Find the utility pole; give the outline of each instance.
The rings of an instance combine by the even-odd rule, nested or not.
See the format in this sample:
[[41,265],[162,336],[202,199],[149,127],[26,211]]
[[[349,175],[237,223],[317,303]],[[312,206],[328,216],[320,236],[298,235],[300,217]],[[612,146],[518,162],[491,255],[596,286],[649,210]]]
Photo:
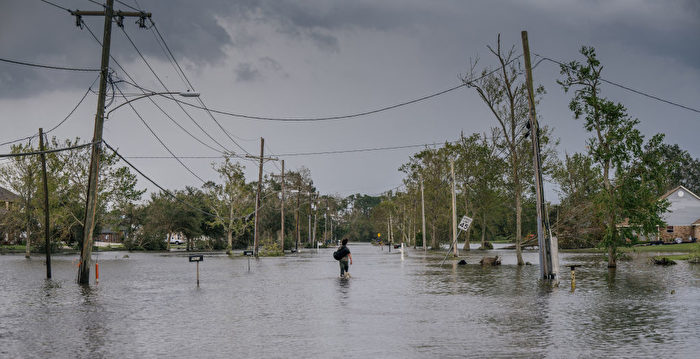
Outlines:
[[50,224],[49,213],[48,187],[45,155],[43,152],[45,149],[44,145],[43,128],[39,128],[39,138],[41,155],[43,184],[44,196],[44,233],[45,241],[46,263],[46,271],[47,279],[51,279],[52,275],[51,270],[50,233],[49,228]]
[[425,214],[424,193],[424,187],[422,175],[421,176],[420,180],[421,182],[421,205],[422,227],[422,243],[424,252],[427,251],[426,238],[426,233]]
[[309,193],[309,202],[308,223],[308,231],[307,235],[309,244],[312,244],[312,247],[315,247],[315,245],[312,241],[312,230],[311,226],[312,210],[312,194],[310,190],[309,189],[308,195]]
[[76,25],[81,26],[81,16],[104,16],[104,22],[101,64],[100,69],[101,73],[99,87],[97,109],[95,121],[92,148],[89,173],[83,236],[78,277],[78,284],[89,284],[90,263],[97,206],[97,192],[99,172],[99,161],[101,153],[101,147],[104,119],[104,113],[106,93],[106,86],[108,77],[111,39],[112,20],[115,16],[119,26],[123,26],[123,17],[139,17],[139,26],[145,29],[145,18],[151,18],[151,13],[133,12],[113,11],[113,0],[106,0],[104,11],[71,11],[72,15],[76,16]]
[[261,137],[260,156],[246,155],[246,158],[259,159],[259,172],[256,195],[254,225],[254,256],[258,258],[259,246],[259,234],[260,230],[259,225],[259,212],[261,197],[262,183],[263,165],[265,160],[277,160],[277,158],[270,157],[266,158],[264,156],[264,138]]
[[301,185],[301,178],[299,178],[299,180],[297,188],[297,206],[295,215],[296,223],[296,238],[295,249],[298,254],[298,248],[300,241],[300,207]]
[[535,108],[532,74],[529,45],[527,31],[522,31],[521,33],[526,73],[526,81],[528,93],[529,109],[529,117],[533,154],[537,209],[537,225],[540,267],[540,278],[558,281],[558,251],[556,239],[551,236],[551,232],[545,234],[545,229],[549,229],[547,224],[544,219],[545,214],[543,187],[538,125]]
[[450,162],[451,171],[452,179],[452,186],[451,190],[452,194],[452,228],[453,250],[454,257],[458,257],[457,234],[457,224],[456,201],[456,180],[454,170],[454,162],[453,158]]
[[284,160],[281,160],[281,241],[280,246],[282,253],[284,253],[285,231],[285,217],[284,213],[285,197],[285,180],[284,176],[285,174],[285,170]]

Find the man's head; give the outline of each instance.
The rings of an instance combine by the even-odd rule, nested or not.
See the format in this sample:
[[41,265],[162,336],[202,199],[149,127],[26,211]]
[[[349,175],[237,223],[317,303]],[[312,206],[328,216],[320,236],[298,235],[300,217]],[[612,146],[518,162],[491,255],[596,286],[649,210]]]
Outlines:
[[342,245],[347,245],[348,241],[347,237],[346,239],[345,237],[342,241]]

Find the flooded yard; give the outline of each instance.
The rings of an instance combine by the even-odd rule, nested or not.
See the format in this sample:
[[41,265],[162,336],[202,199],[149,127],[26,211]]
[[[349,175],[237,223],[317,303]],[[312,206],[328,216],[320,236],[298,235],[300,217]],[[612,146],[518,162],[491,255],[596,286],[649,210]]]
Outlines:
[[[440,266],[443,254],[410,249],[403,260],[398,252],[364,244],[350,244],[354,260],[349,281],[340,279],[338,265],[331,255],[332,249],[310,250],[287,257],[254,259],[207,254],[200,266],[200,287],[196,286],[195,264],[188,262],[187,253],[146,253],[108,252],[99,254],[100,284],[84,288],[75,284],[77,256],[55,256],[52,263],[54,280],[45,280],[44,259],[38,254],[28,261],[21,255],[0,255],[0,358],[70,358],[187,357],[326,358],[573,357],[695,357],[700,349],[700,266],[684,262],[668,267],[654,266],[642,257],[621,263],[617,270],[609,272],[599,254],[560,254],[562,283],[554,289],[538,284],[537,252],[527,251],[524,258],[535,265],[516,266],[514,250],[472,251],[464,257],[469,264],[460,267],[452,257]],[[486,253],[503,255],[503,266],[481,267],[477,262]],[[570,263],[583,265],[576,270],[577,289],[571,292],[568,267]]]

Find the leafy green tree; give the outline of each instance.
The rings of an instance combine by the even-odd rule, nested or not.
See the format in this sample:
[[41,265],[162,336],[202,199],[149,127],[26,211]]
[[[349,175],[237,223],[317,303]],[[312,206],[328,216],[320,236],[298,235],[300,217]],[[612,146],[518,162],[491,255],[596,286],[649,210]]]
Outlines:
[[[507,163],[498,154],[496,145],[485,136],[476,134],[466,137],[462,134],[459,141],[455,146],[459,158],[455,162],[458,180],[463,188],[464,198],[469,203],[466,207],[471,209],[471,213],[479,227],[482,248],[486,247],[486,233],[489,224],[493,219],[503,197],[503,190],[505,183],[505,173],[507,169]],[[468,236],[464,246],[466,251],[469,247]]]
[[583,119],[584,129],[594,134],[587,142],[590,156],[602,170],[602,183],[598,183],[599,190],[594,197],[604,228],[603,243],[608,249],[608,267],[616,267],[617,247],[625,244],[627,239],[633,238],[632,232],[644,235],[655,232],[657,226],[663,225],[663,221],[660,217],[667,207],[667,203],[658,201],[658,193],[663,190],[667,166],[661,162],[662,154],[661,147],[663,136],[659,134],[655,135],[644,145],[644,137],[636,127],[639,121],[628,116],[626,109],[623,105],[601,97],[600,90],[602,66],[596,56],[595,50],[591,47],[583,47],[580,52],[586,59],[585,63],[573,61],[560,67],[563,78],[559,82],[567,93],[571,89],[574,95],[569,106],[576,119]]
[[253,210],[254,200],[252,195],[253,191],[250,185],[246,183],[243,168],[240,164],[231,160],[231,157],[227,156],[222,164],[214,164],[213,166],[224,183],[220,184],[209,183],[205,184],[206,197],[208,206],[216,216],[211,219],[208,225],[215,226],[222,226],[226,233],[227,245],[227,252],[230,253],[233,243],[233,238],[241,235],[252,225],[252,221],[247,220],[246,215]]
[[700,193],[700,159],[693,158],[687,151],[682,149],[676,144],[672,145],[666,144],[661,144],[662,157],[662,161],[670,166],[670,172],[667,177],[665,185],[665,191],[670,190],[681,184],[696,194]]
[[599,211],[594,200],[600,190],[599,184],[603,182],[601,171],[590,156],[584,154],[576,153],[572,155],[566,154],[564,162],[557,168],[553,177],[559,188],[560,201],[555,228],[560,248],[589,248],[598,244],[602,239],[603,234],[599,216],[595,214]]

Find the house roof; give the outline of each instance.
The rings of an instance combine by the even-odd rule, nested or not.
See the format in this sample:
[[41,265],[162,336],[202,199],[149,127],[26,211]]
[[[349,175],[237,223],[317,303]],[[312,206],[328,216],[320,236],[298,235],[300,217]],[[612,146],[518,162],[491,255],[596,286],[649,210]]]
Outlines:
[[700,227],[700,217],[699,219],[695,221],[692,225],[699,225]]
[[20,197],[17,195],[6,189],[2,187],[0,187],[0,201],[5,201],[12,202],[19,201]]
[[661,200],[665,199],[672,194],[677,191],[682,189],[685,192],[691,195],[697,199],[700,200],[700,196],[697,195],[692,192],[683,186],[681,185],[680,185],[667,192],[658,199]]

